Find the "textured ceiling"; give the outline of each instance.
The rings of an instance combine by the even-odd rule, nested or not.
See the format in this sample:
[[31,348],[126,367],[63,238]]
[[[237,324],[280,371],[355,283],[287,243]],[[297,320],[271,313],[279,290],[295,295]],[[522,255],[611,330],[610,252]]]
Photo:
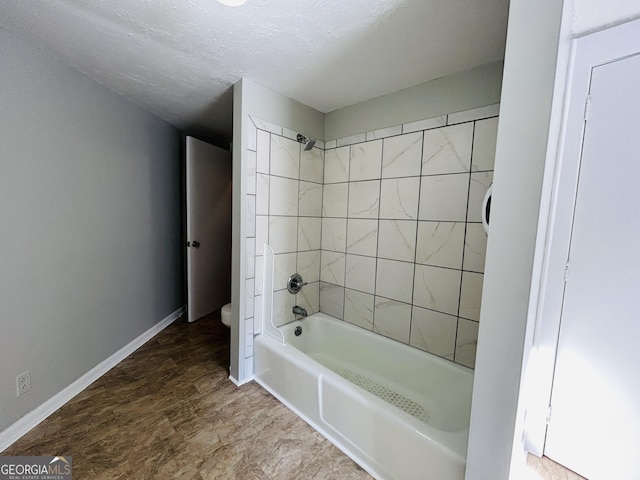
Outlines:
[[242,77],[246,77],[321,111],[326,112],[503,58],[509,0],[249,0],[243,7],[229,8],[209,0],[3,0],[0,4],[0,27],[17,35],[187,132],[206,136],[231,137],[232,84]]

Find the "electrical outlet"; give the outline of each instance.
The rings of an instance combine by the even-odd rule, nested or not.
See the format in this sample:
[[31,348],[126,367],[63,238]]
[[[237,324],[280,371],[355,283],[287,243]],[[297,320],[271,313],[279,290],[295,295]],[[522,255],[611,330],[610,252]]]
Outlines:
[[28,371],[22,374],[21,374],[16,377],[17,393],[17,397],[31,390],[32,385],[31,382],[31,373],[32,372]]

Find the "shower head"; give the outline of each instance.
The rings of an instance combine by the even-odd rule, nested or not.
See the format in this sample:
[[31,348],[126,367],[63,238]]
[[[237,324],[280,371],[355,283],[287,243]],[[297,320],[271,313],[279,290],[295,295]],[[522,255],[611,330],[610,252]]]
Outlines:
[[305,146],[304,150],[307,151],[311,150],[315,144],[316,143],[316,139],[312,138],[309,138]]
[[308,138],[298,133],[296,138],[299,143],[304,144],[305,144],[305,146],[304,150],[307,151],[312,149],[316,142],[316,139],[312,138]]

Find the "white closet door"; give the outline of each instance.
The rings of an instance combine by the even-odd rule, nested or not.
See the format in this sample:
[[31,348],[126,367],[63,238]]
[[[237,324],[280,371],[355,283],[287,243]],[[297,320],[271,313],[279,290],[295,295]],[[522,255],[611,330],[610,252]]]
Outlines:
[[588,118],[586,122],[561,322],[551,406],[551,417],[545,445],[545,455],[592,480],[640,480],[640,54],[598,66],[592,69]]

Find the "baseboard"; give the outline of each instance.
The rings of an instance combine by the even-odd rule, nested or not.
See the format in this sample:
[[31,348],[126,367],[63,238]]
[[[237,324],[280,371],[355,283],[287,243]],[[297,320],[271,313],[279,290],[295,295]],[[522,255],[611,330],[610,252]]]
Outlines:
[[0,453],[6,449],[57,410],[127,357],[145,343],[171,324],[185,312],[186,307],[182,306],[116,352],[61,391],[30,412],[0,433]]
[[228,377],[231,382],[238,387],[239,387],[254,380],[255,378],[255,376],[253,375],[245,379],[243,380],[245,381],[240,382],[234,377],[231,375]]

